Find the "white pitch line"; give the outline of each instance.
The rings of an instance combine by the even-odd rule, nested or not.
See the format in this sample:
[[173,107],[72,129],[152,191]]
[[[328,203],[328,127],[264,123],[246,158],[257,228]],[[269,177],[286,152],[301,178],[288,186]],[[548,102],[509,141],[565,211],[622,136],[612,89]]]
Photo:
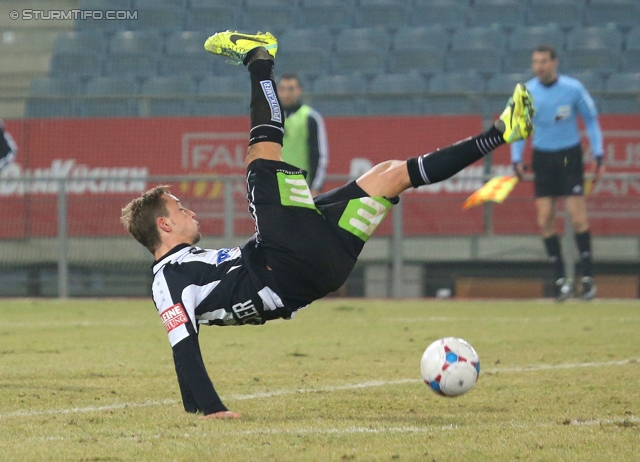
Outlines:
[[[240,401],[281,396],[304,393],[315,393],[330,392],[396,385],[422,382],[422,380],[413,378],[387,381],[370,381],[350,384],[312,388],[285,389],[251,394],[237,395],[232,395],[224,399]],[[178,400],[168,399],[159,401],[148,401],[137,403],[117,403],[110,405],[52,409],[46,410],[40,410],[18,411],[0,414],[0,419],[15,417],[28,417],[46,415],[85,413],[128,408],[153,406],[178,403]],[[640,358],[630,358],[625,360],[604,362],[574,363],[565,364],[529,366],[518,368],[495,368],[483,371],[487,373],[509,373],[532,372],[546,370],[617,366],[640,363]]]

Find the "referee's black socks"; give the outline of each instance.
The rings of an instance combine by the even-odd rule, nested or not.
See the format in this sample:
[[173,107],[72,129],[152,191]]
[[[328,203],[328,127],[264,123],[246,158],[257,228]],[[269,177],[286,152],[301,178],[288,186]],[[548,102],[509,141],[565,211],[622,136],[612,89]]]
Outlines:
[[244,63],[249,69],[251,81],[251,103],[250,110],[251,128],[249,146],[260,142],[269,141],[283,145],[284,123],[284,115],[281,109],[273,73],[274,61],[265,48],[259,47],[248,52]]
[[554,279],[556,281],[565,277],[565,269],[564,262],[562,257],[560,241],[558,235],[555,234],[549,237],[544,238],[544,243],[547,253],[549,262],[552,264],[554,273]]
[[583,277],[592,277],[592,262],[591,239],[590,231],[588,230],[581,233],[575,233],[575,239],[580,255],[580,272]]
[[488,131],[478,136],[469,138],[458,142],[452,145],[435,151],[416,158],[407,159],[407,164],[410,180],[413,187],[436,183],[447,179],[478,160],[504,143],[503,133],[493,125]]

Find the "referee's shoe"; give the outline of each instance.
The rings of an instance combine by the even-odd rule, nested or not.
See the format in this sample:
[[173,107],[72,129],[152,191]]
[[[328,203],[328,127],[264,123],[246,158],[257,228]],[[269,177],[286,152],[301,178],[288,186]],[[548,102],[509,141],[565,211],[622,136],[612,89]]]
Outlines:
[[532,96],[524,84],[518,83],[515,88],[512,97],[510,97],[504,110],[499,119],[504,123],[505,129],[503,135],[505,142],[509,143],[528,138],[533,130],[533,125],[531,119],[535,112]]
[[240,32],[228,30],[224,32],[218,32],[207,39],[204,45],[205,50],[211,53],[224,56],[230,58],[227,62],[231,64],[250,64],[246,62],[247,54],[252,50],[260,47],[264,47],[269,55],[275,59],[278,47],[277,39],[269,32],[264,33],[260,32],[254,35],[245,34]]

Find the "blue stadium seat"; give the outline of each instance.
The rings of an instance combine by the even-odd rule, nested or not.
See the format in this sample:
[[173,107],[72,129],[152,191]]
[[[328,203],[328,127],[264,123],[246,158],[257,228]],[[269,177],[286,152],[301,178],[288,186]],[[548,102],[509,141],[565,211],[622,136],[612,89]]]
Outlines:
[[55,77],[69,76],[84,77],[96,76],[101,74],[101,64],[106,48],[106,40],[101,31],[81,31],[77,32],[67,32],[59,34],[54,44],[53,55],[51,65],[51,75]]
[[162,32],[166,32],[178,29],[183,29],[184,25],[184,8],[171,4],[164,4],[159,3],[155,0],[140,0],[136,1],[137,20],[131,21],[131,29],[136,30],[148,30],[146,31],[156,30]]
[[372,27],[381,26],[393,28],[397,28],[406,24],[407,18],[407,2],[403,0],[360,0],[359,5],[355,12],[355,23],[356,27]]
[[416,26],[424,26],[429,27],[435,25],[440,25],[448,29],[455,30],[466,27],[466,11],[468,7],[468,2],[463,2],[455,0],[440,0],[426,1],[414,0],[410,10],[409,25]]
[[553,45],[560,52],[564,46],[564,34],[560,28],[554,24],[546,26],[519,26],[514,28],[510,36],[508,43],[508,50],[505,51],[503,67],[503,71],[507,73],[528,71],[531,67],[531,57],[533,49],[540,44],[546,44]]
[[366,114],[418,114],[422,112],[423,100],[426,87],[426,83],[423,77],[417,73],[407,73],[405,74],[384,74],[374,77],[371,83],[370,88],[366,101]]
[[606,113],[635,114],[640,113],[640,73],[621,73],[610,76],[605,85],[606,92],[601,95],[598,99],[601,112]]
[[286,31],[278,38],[279,46],[275,68],[278,73],[291,72],[307,76],[313,76],[326,73],[329,66],[330,60],[332,37],[331,33],[326,29],[291,29]]
[[194,101],[192,111],[193,115],[203,116],[208,115],[245,115],[249,114],[250,93],[250,86],[249,79],[245,78],[239,78],[232,76],[211,76],[204,79],[198,86],[198,95]]
[[329,75],[321,76],[314,82],[313,89],[312,106],[322,114],[327,116],[350,115],[359,115],[364,113],[364,93],[366,89],[366,81],[362,75],[356,74],[351,74],[347,75]]
[[332,69],[334,74],[341,74],[353,72],[358,72],[379,73],[384,71],[386,67],[387,54],[389,49],[390,39],[386,29],[382,28],[356,28],[354,29],[346,29],[340,32],[336,39],[336,50],[332,58]]
[[159,74],[165,76],[172,76],[187,75],[199,79],[201,79],[212,73],[213,65],[214,60],[224,64],[222,59],[217,59],[213,55],[204,52],[203,45],[209,34],[205,32],[182,31],[173,33],[166,38],[165,53],[160,59],[159,66]]
[[467,12],[467,21],[470,26],[479,26],[497,24],[503,27],[511,28],[524,24],[525,16],[525,3],[518,0],[475,0],[472,7]]
[[604,80],[602,76],[598,73],[594,71],[590,70],[585,71],[577,72],[573,72],[565,75],[567,75],[574,78],[580,81],[585,87],[589,92],[601,92],[604,88]]
[[619,64],[623,38],[621,32],[614,27],[583,27],[572,30],[567,36],[567,49],[563,58],[563,69],[572,71],[593,70],[608,73],[617,72]]
[[582,25],[584,5],[582,1],[570,0],[530,0],[527,5],[526,20],[526,25],[548,25],[554,23],[561,27],[573,27]]
[[276,35],[280,32],[290,27],[294,24],[298,14],[297,3],[289,0],[245,0],[245,6],[242,16],[242,26],[244,30],[251,32],[258,31],[270,31]]
[[501,69],[502,59],[502,53],[506,43],[506,36],[502,30],[498,27],[476,27],[456,31],[453,36],[451,49],[446,58],[446,67],[448,72],[457,72],[473,70],[489,73],[495,73]]
[[156,77],[147,79],[142,86],[141,94],[147,96],[152,96],[148,99],[143,99],[143,104],[146,110],[141,109],[141,113],[151,116],[185,116],[190,115],[192,100],[184,96],[196,95],[196,86],[193,80],[187,76],[173,76],[169,77]]
[[226,0],[191,0],[191,6],[186,12],[186,28],[189,30],[201,30],[206,31],[210,34],[216,31],[230,29],[232,30],[241,28],[242,2],[233,2]]
[[636,26],[630,30],[627,36],[626,47],[621,57],[622,69],[625,72],[640,72],[640,26]]
[[156,76],[159,57],[163,50],[163,43],[162,36],[155,32],[129,31],[123,31],[114,35],[110,42],[108,59],[106,63],[106,74],[114,76],[131,75],[138,77],[145,77]]
[[508,99],[512,94],[516,84],[526,82],[533,76],[529,73],[507,73],[505,74],[495,74],[488,80],[486,92],[482,99],[482,112],[486,117],[491,117],[502,112]]
[[354,23],[355,0],[302,0],[297,19],[298,26],[302,28],[313,27],[325,27],[342,28],[353,27]]
[[640,25],[640,4],[635,0],[590,0],[586,6],[585,15],[585,24],[591,26],[603,26],[609,24],[614,24],[618,27],[630,27]]
[[26,117],[71,117],[75,116],[73,96],[77,95],[80,91],[81,85],[79,81],[72,78],[54,78],[46,77],[33,80],[30,84],[29,97],[26,102],[25,111]]
[[[78,18],[75,22],[75,29],[82,30],[113,32],[126,29],[131,26],[132,20],[120,19],[111,20],[101,19],[98,17],[94,18],[93,12],[90,19],[88,16],[84,19]],[[80,3],[80,9],[86,11],[99,11],[103,12],[110,11],[118,11],[116,12],[127,11],[133,13],[132,2],[129,0],[82,0]]]
[[403,27],[398,30],[393,41],[392,50],[389,54],[389,71],[402,73],[414,70],[428,74],[442,72],[444,68],[444,57],[448,49],[449,39],[446,29],[442,26],[437,25],[429,27]]
[[477,72],[471,71],[472,72],[450,73],[437,74],[432,77],[429,83],[429,91],[426,98],[423,110],[424,114],[444,115],[442,114],[471,114],[480,112],[480,95],[484,90],[484,80]]
[[97,30],[85,31],[73,31],[60,33],[56,38],[54,45],[53,52],[57,54],[60,53],[93,53],[102,54],[106,52],[107,46],[107,41],[101,31]]
[[107,77],[96,77],[88,82],[85,93],[89,98],[83,99],[79,101],[79,112],[81,116],[90,117],[117,117],[138,116],[138,100],[131,97],[139,92],[137,84],[133,78]]

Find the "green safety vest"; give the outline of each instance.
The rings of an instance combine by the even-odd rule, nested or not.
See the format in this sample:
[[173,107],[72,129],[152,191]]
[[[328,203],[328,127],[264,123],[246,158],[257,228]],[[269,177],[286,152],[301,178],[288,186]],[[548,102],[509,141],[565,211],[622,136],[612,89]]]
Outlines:
[[309,135],[308,124],[308,120],[311,109],[310,106],[303,104],[296,112],[286,117],[282,153],[282,157],[284,161],[304,170],[309,171],[309,150],[308,139]]

